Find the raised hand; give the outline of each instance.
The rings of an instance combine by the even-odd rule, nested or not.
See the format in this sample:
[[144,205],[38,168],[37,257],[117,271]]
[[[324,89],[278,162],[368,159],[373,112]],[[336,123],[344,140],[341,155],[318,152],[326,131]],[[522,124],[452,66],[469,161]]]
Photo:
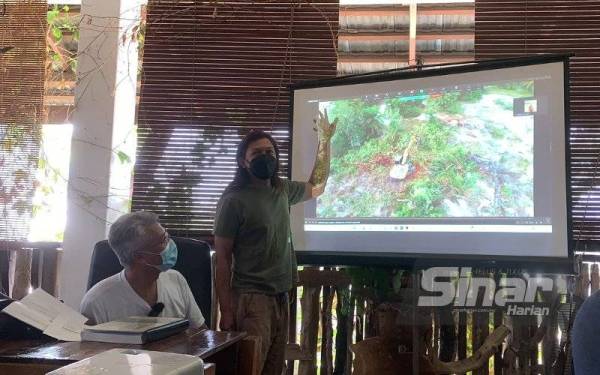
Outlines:
[[325,141],[326,142],[330,141],[333,136],[334,135],[338,120],[336,119],[332,122],[329,121],[327,110],[322,111],[324,112],[319,111],[319,115],[315,122],[317,127],[316,129],[318,133],[319,140]]

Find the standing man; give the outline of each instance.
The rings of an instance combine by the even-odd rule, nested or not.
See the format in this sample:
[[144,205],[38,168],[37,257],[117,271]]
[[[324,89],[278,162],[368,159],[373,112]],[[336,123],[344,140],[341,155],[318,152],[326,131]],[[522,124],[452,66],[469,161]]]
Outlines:
[[298,182],[285,180],[278,177],[279,163],[279,151],[276,143],[270,135],[261,131],[251,131],[238,146],[236,156],[238,167],[234,178],[223,194],[218,204],[214,229],[217,267],[217,291],[221,312],[220,329],[225,330],[245,331],[250,335],[261,337],[261,361],[259,366],[263,375],[281,375],[285,365],[285,350],[288,338],[289,304],[288,294],[297,279],[296,257],[291,248],[289,209],[291,205],[322,195],[329,174],[330,142],[335,130],[336,122],[330,123],[326,112],[318,117],[317,124],[319,141],[315,166],[308,182]]

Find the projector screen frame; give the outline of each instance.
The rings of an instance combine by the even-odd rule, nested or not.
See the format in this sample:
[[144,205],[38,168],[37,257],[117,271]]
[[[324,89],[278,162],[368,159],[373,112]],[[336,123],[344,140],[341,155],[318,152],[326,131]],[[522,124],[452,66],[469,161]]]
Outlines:
[[[295,251],[299,265],[344,266],[376,266],[410,268],[422,268],[436,266],[461,266],[484,267],[497,269],[518,268],[523,270],[569,274],[574,270],[574,257],[578,240],[574,238],[572,230],[571,162],[569,135],[570,129],[569,84],[569,58],[574,54],[546,54],[533,56],[478,61],[461,63],[439,64],[420,67],[412,67],[338,77],[329,79],[306,81],[290,85],[290,144],[293,145],[294,123],[294,90],[390,81],[401,79],[409,79],[509,68],[557,62],[563,62],[564,84],[564,119],[566,203],[567,243],[567,257],[492,256],[488,255],[400,253],[342,251],[317,251],[299,250]],[[292,152],[290,147],[288,177],[292,178]]]

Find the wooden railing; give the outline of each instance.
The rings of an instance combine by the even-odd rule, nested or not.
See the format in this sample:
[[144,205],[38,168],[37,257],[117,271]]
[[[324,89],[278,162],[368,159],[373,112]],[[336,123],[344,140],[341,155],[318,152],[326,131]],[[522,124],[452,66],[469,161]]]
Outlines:
[[47,242],[28,242],[0,241],[0,285],[2,292],[10,296],[14,299],[21,299],[31,290],[39,287],[56,297],[58,293],[58,280],[60,260],[62,255],[61,243]]
[[[565,342],[575,310],[583,300],[600,288],[600,256],[588,256],[584,260],[580,274],[574,279],[575,291],[571,294],[558,293],[558,290],[538,293],[536,301],[545,303],[550,309],[550,316],[507,316],[500,308],[484,312],[465,309],[439,308],[428,310],[419,309],[415,318],[411,296],[415,295],[412,285],[418,279],[407,273],[396,301],[376,306],[366,293],[360,293],[361,286],[352,284],[347,272],[342,269],[327,269],[309,268],[300,271],[300,283],[291,305],[290,342],[287,352],[288,374],[352,374],[353,354],[351,348],[360,342],[377,335],[377,321],[378,311],[383,305],[396,311],[396,318],[405,329],[398,339],[405,353],[397,358],[403,365],[397,374],[412,374],[412,364],[421,366],[419,373],[427,373],[423,368],[435,362],[439,365],[453,362],[458,366],[464,365],[466,361],[458,362],[472,356],[497,327],[508,327],[509,336],[500,341],[504,344],[497,352],[482,360],[482,365],[470,373],[474,375],[503,374],[511,375],[524,374],[555,374],[558,366],[566,366],[566,374],[570,373],[570,354],[565,349]],[[566,285],[568,281],[564,276],[544,275],[553,279],[556,285]],[[442,361],[423,362],[418,358],[432,356]],[[495,277],[487,272],[475,275]],[[412,357],[413,347],[420,355]],[[413,327],[415,321],[420,322]]]
[[[287,348],[288,374],[351,374],[353,367],[353,346],[378,335],[378,313],[384,305],[397,312],[395,319],[404,329],[399,337],[402,367],[398,374],[412,374],[413,352],[434,357],[444,362],[458,361],[472,356],[496,327],[507,326],[511,333],[504,341],[503,348],[484,361],[484,365],[469,373],[474,375],[501,374],[553,374],[557,365],[562,362],[567,368],[565,374],[569,374],[570,360],[567,350],[565,361],[560,355],[573,317],[573,310],[588,296],[600,289],[600,256],[585,256],[581,271],[575,280],[573,298],[567,295],[557,299],[557,292],[547,292],[539,294],[539,300],[552,306],[550,316],[545,318],[533,316],[508,316],[498,309],[488,312],[483,312],[445,308],[415,313],[413,300],[415,293],[412,287],[418,278],[408,272],[402,277],[398,298],[383,304],[376,304],[364,286],[353,284],[348,272],[342,269],[305,268],[299,272],[300,282],[292,298],[290,328],[290,343]],[[0,242],[0,286],[14,298],[21,298],[31,289],[41,287],[56,296],[61,251],[59,243],[28,243]],[[553,276],[554,280],[565,282],[563,276]]]

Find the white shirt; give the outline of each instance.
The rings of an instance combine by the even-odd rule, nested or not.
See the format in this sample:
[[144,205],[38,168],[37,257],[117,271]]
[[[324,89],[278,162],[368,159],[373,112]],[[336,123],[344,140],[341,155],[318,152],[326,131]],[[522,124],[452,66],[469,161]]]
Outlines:
[[[119,273],[100,281],[87,292],[82,301],[80,308],[82,314],[97,324],[120,319],[130,316],[147,316],[152,307],[142,298],[138,295],[128,282],[125,276],[125,269]],[[158,301],[164,304],[164,308],[158,316],[184,318],[189,320],[191,326],[198,327],[204,324],[205,320],[184,277],[178,271],[170,270],[160,273],[157,283]]]

